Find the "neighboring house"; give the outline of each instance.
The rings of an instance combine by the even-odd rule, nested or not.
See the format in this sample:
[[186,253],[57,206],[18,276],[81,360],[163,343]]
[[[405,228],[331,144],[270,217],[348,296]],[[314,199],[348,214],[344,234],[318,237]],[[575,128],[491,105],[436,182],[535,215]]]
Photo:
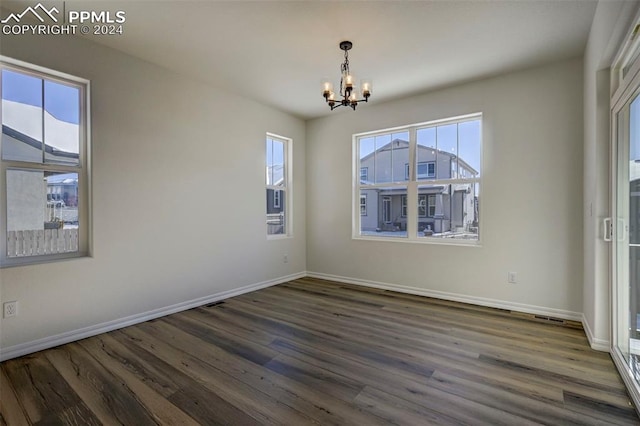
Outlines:
[[62,203],[63,206],[70,207],[78,207],[78,177],[77,173],[67,173],[63,174],[55,174],[47,177],[47,203]]
[[[453,154],[418,144],[416,153],[417,161],[416,176],[420,182],[418,190],[418,231],[431,231],[439,233],[463,229],[467,232],[478,225],[478,202],[474,183],[436,184],[429,182],[457,178],[477,178],[478,172],[466,162]],[[380,231],[407,231],[407,189],[396,187],[385,188],[362,188],[360,195],[361,228],[363,232]],[[399,139],[394,140],[360,159],[360,180],[362,185],[373,184],[396,183],[409,180],[409,142]]]

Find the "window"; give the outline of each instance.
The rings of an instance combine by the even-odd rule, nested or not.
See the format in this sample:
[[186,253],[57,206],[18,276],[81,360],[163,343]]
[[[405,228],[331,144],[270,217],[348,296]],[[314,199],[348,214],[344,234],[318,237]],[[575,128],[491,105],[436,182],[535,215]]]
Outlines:
[[434,217],[436,208],[436,196],[434,195],[429,195],[427,201],[427,217]]
[[391,197],[386,196],[382,198],[382,206],[383,204],[382,213],[382,219],[383,223],[387,224],[391,223]]
[[[367,196],[369,214],[364,218],[360,213],[354,220],[353,238],[372,239],[394,237],[398,240],[417,242],[453,242],[461,244],[479,244],[480,231],[480,202],[482,118],[481,113],[407,126],[389,131],[377,131],[354,135],[355,152],[354,169],[360,171],[360,180],[356,182],[354,189],[354,204],[359,202],[362,213],[362,197]],[[374,171],[366,180],[361,178],[364,167]]]
[[427,217],[427,198],[428,196],[423,194],[419,194],[421,195],[418,195],[418,217]]
[[361,181],[367,181],[368,179],[368,167],[362,167],[360,170],[360,177]]
[[87,113],[89,81],[3,57],[0,57],[0,83],[2,94],[0,113],[2,117],[2,137],[0,151],[0,187],[2,202],[6,207],[6,216],[0,223],[3,238],[0,244],[0,265],[4,266],[39,262],[86,255],[89,251],[88,242],[89,223],[88,210],[88,126],[89,118]]
[[290,235],[290,227],[291,217],[290,210],[291,202],[289,197],[291,185],[290,179],[291,177],[290,157],[291,151],[291,140],[283,137],[267,134],[266,141],[266,214],[267,236],[286,236]]
[[[435,177],[435,162],[419,162],[417,165],[417,174],[419,179],[431,178]],[[409,180],[409,165],[408,162],[405,166],[405,180]]]
[[277,190],[273,191],[273,207],[276,209],[280,209],[281,207],[280,202],[281,196],[281,192],[280,190]]
[[360,215],[362,216],[366,216],[367,214],[367,198],[366,194],[360,196]]

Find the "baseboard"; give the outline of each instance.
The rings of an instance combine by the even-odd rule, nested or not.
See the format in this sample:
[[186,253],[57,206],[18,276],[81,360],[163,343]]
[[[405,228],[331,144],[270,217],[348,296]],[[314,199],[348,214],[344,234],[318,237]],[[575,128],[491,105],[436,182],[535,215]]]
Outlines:
[[399,292],[471,304],[520,312],[557,318],[580,322],[584,319],[582,313],[564,310],[492,299],[426,289],[387,283],[352,278],[314,272],[307,272],[307,276],[314,278],[324,279],[334,281]]
[[143,322],[218,301],[282,283],[307,276],[305,272],[299,273],[277,278],[214,294],[156,309],[127,317],[94,325],[48,337],[0,349],[0,361],[3,361],[75,341]]
[[590,345],[592,349],[604,352],[610,352],[610,340],[601,339],[594,337],[593,333],[589,324],[585,316],[583,314],[581,321],[586,335]]

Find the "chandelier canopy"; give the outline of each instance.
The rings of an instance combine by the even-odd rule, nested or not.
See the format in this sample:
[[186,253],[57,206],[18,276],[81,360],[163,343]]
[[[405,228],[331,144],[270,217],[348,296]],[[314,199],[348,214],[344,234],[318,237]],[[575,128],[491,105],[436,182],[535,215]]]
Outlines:
[[355,77],[350,73],[349,64],[348,51],[352,48],[353,44],[349,41],[342,41],[339,45],[340,49],[344,51],[344,61],[341,65],[341,74],[339,91],[337,99],[333,89],[333,84],[328,80],[322,81],[322,94],[326,102],[332,110],[341,106],[349,106],[354,110],[356,109],[358,102],[367,102],[372,93],[372,84],[371,80],[362,80],[360,90],[362,94],[362,98],[358,100],[358,92]]

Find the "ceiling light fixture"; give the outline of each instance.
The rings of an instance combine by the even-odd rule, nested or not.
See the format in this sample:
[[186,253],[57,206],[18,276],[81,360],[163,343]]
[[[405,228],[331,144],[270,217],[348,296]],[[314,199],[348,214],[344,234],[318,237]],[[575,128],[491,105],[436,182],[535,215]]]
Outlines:
[[355,77],[350,73],[349,66],[348,52],[353,46],[352,42],[348,41],[342,41],[339,45],[340,49],[344,51],[344,61],[341,65],[341,74],[339,96],[343,99],[336,99],[332,83],[325,79],[322,84],[322,94],[325,100],[332,110],[341,106],[349,106],[354,110],[356,109],[358,102],[368,102],[372,89],[372,84],[370,80],[362,80],[361,89],[363,99],[358,99],[358,92],[355,88]]

